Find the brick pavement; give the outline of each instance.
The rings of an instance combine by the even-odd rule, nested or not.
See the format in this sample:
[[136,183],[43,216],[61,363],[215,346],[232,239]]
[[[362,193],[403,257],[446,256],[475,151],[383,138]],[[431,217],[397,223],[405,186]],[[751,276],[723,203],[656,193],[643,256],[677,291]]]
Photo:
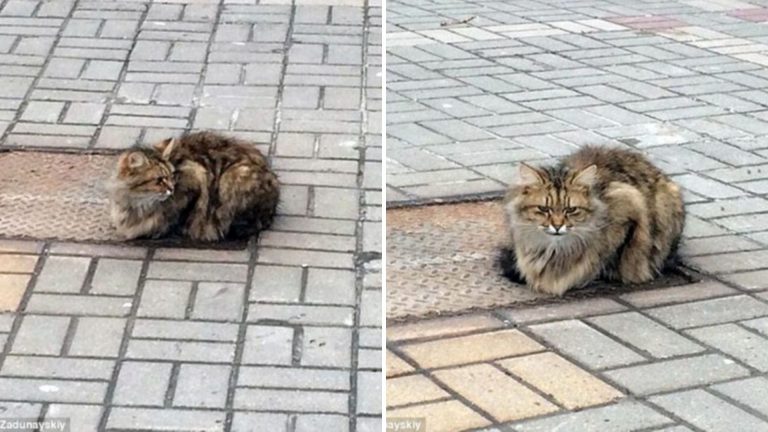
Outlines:
[[395,206],[500,194],[519,161],[546,162],[588,143],[642,149],[683,186],[689,215],[683,252],[687,262],[707,275],[703,282],[691,286],[614,295],[580,302],[519,309],[501,309],[459,317],[416,322],[388,328],[387,401],[389,417],[427,417],[427,431],[732,431],[768,431],[767,383],[768,307],[766,209],[768,150],[768,45],[766,1],[716,0],[487,2],[463,0],[445,2],[394,0],[388,2],[387,123],[387,205]]
[[268,154],[284,185],[284,196],[274,228],[243,249],[207,249],[0,238],[0,418],[71,418],[73,431],[141,430],[146,431],[378,431],[381,427],[381,162],[381,3],[357,0],[168,1],[48,1],[0,0],[0,150],[114,153],[125,147],[188,130],[213,129],[252,139]]

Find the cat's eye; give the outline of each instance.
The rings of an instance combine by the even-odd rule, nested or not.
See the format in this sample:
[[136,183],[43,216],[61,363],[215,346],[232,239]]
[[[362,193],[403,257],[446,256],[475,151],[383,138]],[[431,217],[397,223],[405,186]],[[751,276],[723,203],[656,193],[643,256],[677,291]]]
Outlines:
[[539,211],[543,213],[549,213],[550,211],[550,207],[544,206],[539,206],[537,207],[538,211]]
[[564,210],[565,213],[567,214],[571,214],[576,213],[579,209],[575,207],[566,207]]

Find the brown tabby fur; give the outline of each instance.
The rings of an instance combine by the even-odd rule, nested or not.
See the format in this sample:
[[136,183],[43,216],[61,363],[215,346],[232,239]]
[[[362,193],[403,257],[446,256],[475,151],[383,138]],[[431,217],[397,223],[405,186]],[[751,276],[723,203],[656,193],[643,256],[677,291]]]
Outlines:
[[276,176],[269,168],[263,155],[249,143],[207,132],[199,132],[160,142],[151,149],[136,147],[120,155],[112,195],[111,217],[118,233],[127,239],[143,237],[160,237],[177,231],[193,240],[214,241],[230,236],[248,235],[269,227],[274,216],[279,198],[279,184]]
[[519,181],[511,186],[504,201],[511,244],[502,257],[502,267],[508,277],[518,282],[525,281],[533,290],[560,296],[570,289],[583,286],[598,278],[630,284],[647,282],[655,278],[674,257],[683,228],[685,215],[680,188],[643,156],[632,151],[595,147],[586,147],[563,159],[557,166],[536,168],[521,163]]

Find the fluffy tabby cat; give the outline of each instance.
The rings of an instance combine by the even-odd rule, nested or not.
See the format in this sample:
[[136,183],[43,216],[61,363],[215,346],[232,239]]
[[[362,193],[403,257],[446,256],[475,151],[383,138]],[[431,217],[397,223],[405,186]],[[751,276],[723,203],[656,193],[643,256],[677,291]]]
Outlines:
[[508,189],[504,204],[511,245],[503,250],[501,262],[504,274],[515,282],[524,282],[536,291],[560,296],[570,289],[581,287],[598,278],[630,284],[647,282],[656,277],[675,257],[685,218],[683,202],[679,187],[643,156],[632,151],[595,147],[586,147],[567,157],[555,166],[537,168],[524,164],[519,166],[519,180]]
[[111,196],[111,219],[119,234],[127,239],[146,237],[156,238],[173,233],[179,233],[194,240],[215,241],[230,236],[245,236],[266,228],[271,224],[279,198],[279,184],[276,176],[269,168],[266,160],[261,152],[248,143],[207,132],[199,132],[176,138],[166,139],[150,148],[135,147],[123,153],[119,158]]

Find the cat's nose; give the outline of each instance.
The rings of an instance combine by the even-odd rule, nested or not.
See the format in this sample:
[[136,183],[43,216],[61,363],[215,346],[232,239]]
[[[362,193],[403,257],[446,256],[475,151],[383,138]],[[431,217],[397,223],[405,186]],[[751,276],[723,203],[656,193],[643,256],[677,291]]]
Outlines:
[[555,234],[562,234],[566,233],[567,229],[565,225],[561,223],[562,224],[556,224],[554,223],[550,225],[551,231]]

